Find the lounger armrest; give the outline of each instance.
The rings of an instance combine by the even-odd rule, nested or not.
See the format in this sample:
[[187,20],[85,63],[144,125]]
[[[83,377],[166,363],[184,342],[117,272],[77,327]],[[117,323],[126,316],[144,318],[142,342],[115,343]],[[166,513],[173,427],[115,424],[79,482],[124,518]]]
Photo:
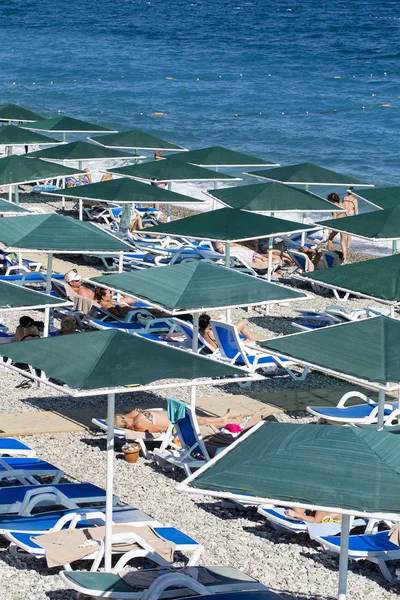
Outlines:
[[358,391],[350,391],[345,394],[344,394],[337,405],[337,408],[343,408],[348,400],[354,398],[359,398],[368,404],[374,404],[375,402],[370,398],[364,394]]
[[389,414],[385,421],[385,425],[387,425],[391,426],[396,419],[400,420],[400,409],[398,408],[394,410],[393,410],[390,415]]
[[[368,418],[368,421],[372,423],[376,420],[379,410],[379,406],[376,406],[371,412]],[[392,411],[393,407],[393,405],[389,404],[384,404],[384,410],[388,410]],[[387,424],[386,422],[385,420],[385,424]],[[388,415],[391,416],[391,415],[392,414]]]
[[151,584],[149,588],[142,594],[142,600],[159,600],[164,591],[171,587],[181,587],[186,588],[200,595],[209,595],[209,592],[206,587],[193,579],[193,578],[181,573],[168,573],[161,576]]
[[51,486],[41,486],[40,489],[35,489],[27,491],[19,509],[18,514],[25,516],[30,516],[31,512],[35,506],[46,500],[50,500],[57,504],[70,508],[76,508],[76,504],[73,502],[59,490]]

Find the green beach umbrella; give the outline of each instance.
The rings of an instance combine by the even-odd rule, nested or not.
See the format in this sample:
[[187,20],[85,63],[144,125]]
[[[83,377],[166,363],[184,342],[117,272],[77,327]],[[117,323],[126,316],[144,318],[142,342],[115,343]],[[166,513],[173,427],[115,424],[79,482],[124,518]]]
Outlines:
[[[76,397],[107,395],[107,420],[109,424],[114,423],[115,401],[115,393],[140,392],[149,383],[170,379],[189,380],[183,383],[175,382],[174,387],[191,386],[194,398],[197,385],[201,383],[197,378],[205,378],[204,383],[213,384],[228,382],[243,374],[241,370],[204,357],[156,343],[117,330],[92,332],[84,335],[60,336],[45,339],[33,340],[26,344],[16,343],[7,344],[4,354],[17,362],[23,362],[43,371],[48,377],[41,382],[54,387],[48,378],[58,379],[66,383],[73,391],[66,391],[64,387],[56,386],[60,391]],[[105,572],[111,572],[111,549],[113,498],[113,469],[114,429],[110,426],[107,432],[106,517],[105,556]],[[165,388],[171,387],[171,383],[152,385],[150,389]],[[123,388],[129,384],[141,384],[136,388]],[[7,363],[6,368],[17,371],[16,367]],[[23,355],[23,361],[14,357]],[[213,379],[222,377],[228,380]]]
[[180,161],[176,161],[171,158],[166,160],[158,160],[125,167],[121,167],[113,169],[108,169],[108,172],[138,179],[149,180],[158,180],[166,182],[210,181],[231,181],[240,180],[240,178],[217,172]]
[[0,311],[6,311],[38,309],[40,308],[62,306],[72,305],[72,302],[68,301],[38,292],[16,284],[0,281]]
[[398,492],[400,484],[400,437],[393,434],[347,427],[329,427],[325,425],[309,424],[267,423],[262,422],[225,449],[203,467],[177,486],[177,490],[221,498],[227,498],[252,504],[272,504],[342,514],[338,599],[346,600],[350,519],[352,515],[364,518],[399,520]]
[[27,215],[32,214],[30,211],[13,202],[0,198],[0,215],[4,216],[5,215]]
[[24,128],[12,125],[0,127],[0,144],[13,147],[14,146],[23,146],[36,144],[37,145],[43,145],[62,144],[62,142],[53,138],[45,136],[29,130],[24,129]]
[[310,192],[276,182],[271,182],[263,184],[257,184],[233,187],[216,190],[208,190],[208,193],[226,205],[236,209],[262,213],[265,212],[271,213],[278,212],[327,212],[331,213],[338,210],[337,206]]
[[377,188],[361,190],[353,190],[354,194],[360,197],[368,202],[373,204],[379,208],[385,209],[392,208],[396,206],[400,205],[400,187],[387,187],[383,188]]
[[[83,161],[88,160],[92,161],[97,160],[122,160],[132,158],[137,158],[127,152],[121,152],[117,150],[109,149],[82,141],[77,141],[55,147],[40,150],[27,154],[27,157],[33,157],[52,160],[75,161]],[[1,128],[0,130],[0,139],[1,137]]]
[[[375,241],[394,241],[400,238],[400,205],[394,207],[337,219],[331,219],[317,223],[321,226],[354,236],[369,239]],[[393,244],[393,254],[396,250],[395,244]]]
[[293,300],[299,300],[307,298],[304,294],[291,290],[280,285],[271,283],[240,273],[222,266],[216,265],[202,261],[193,261],[186,263],[166,266],[161,269],[152,269],[116,274],[112,274],[90,278],[91,282],[143,300],[160,307],[175,315],[183,314],[189,312],[198,312]]
[[43,117],[21,106],[14,104],[9,103],[0,105],[0,121],[6,121],[10,123],[13,121],[22,122],[33,122],[37,121]]
[[219,146],[214,146],[172,155],[173,160],[180,160],[200,166],[213,167],[245,167],[268,166],[280,166],[278,164],[266,159],[260,159],[250,155]]
[[309,273],[304,273],[301,277],[307,280],[316,281],[326,287],[336,289],[379,300],[391,303],[398,303],[400,300],[400,254],[349,264],[343,265],[338,269],[333,269],[319,270]]
[[115,130],[111,130],[102,126],[66,116],[61,116],[51,119],[43,119],[31,124],[22,126],[37,131],[47,131],[63,133],[63,141],[66,141],[66,133],[81,133],[104,132],[115,132]]
[[184,148],[139,130],[133,130],[88,139],[104,147],[111,148],[123,148],[135,150],[161,150],[168,151],[185,150]]
[[371,184],[362,183],[356,179],[318,166],[311,163],[302,163],[285,167],[281,167],[247,173],[249,175],[283,183],[298,185],[321,185],[342,186],[357,185],[370,187]]

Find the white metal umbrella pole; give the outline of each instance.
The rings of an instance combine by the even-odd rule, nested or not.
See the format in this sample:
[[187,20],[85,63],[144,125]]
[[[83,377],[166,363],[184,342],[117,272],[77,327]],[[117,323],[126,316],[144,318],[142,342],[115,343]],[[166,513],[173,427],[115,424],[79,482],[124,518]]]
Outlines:
[[18,185],[17,183],[14,187],[14,193],[15,203],[18,204],[19,204],[19,194]]
[[227,240],[227,242],[225,242],[225,264],[227,268],[230,268],[230,244]]
[[122,251],[119,255],[118,268],[118,272],[121,273],[123,272],[123,258],[124,256]]
[[12,185],[9,185],[8,190],[8,198],[9,202],[12,202]]
[[197,353],[198,349],[198,345],[199,325],[199,314],[197,311],[193,316],[193,328],[192,347],[192,351],[196,353]]
[[347,514],[342,514],[341,539],[340,548],[339,571],[339,577],[338,600],[346,600],[347,596],[347,584],[348,562],[349,538],[350,528],[350,524],[351,516]]
[[[65,210],[65,198],[66,197],[62,196],[62,210]],[[63,189],[65,189],[65,178],[62,178],[61,183],[62,190]],[[63,166],[65,166],[65,160],[62,161]]]
[[[51,291],[51,285],[52,267],[53,253],[48,253],[47,264],[46,287],[46,295],[49,295]],[[45,314],[44,331],[43,335],[45,338],[49,336],[50,313],[50,307],[45,307]]]
[[383,388],[379,388],[378,412],[377,426],[377,430],[383,430],[384,421],[384,417],[385,395],[385,389]]
[[79,199],[79,221],[83,221],[83,200],[81,199]]
[[111,559],[112,553],[112,535],[113,499],[113,482],[114,438],[115,393],[110,393],[107,397],[108,401],[107,414],[107,451],[106,482],[106,519],[105,530],[104,553],[104,568],[105,572],[111,572],[112,568],[112,563]]
[[269,239],[268,254],[268,271],[267,278],[268,282],[271,282],[272,272],[272,256],[273,242],[273,238],[272,235]]

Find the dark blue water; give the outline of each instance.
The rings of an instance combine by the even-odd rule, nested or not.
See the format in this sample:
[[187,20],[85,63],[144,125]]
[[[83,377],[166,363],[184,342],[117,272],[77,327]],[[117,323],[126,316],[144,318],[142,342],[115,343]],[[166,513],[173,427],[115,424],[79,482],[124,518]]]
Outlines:
[[[399,124],[400,110],[400,3],[380,0],[319,1],[299,0],[149,0],[8,0],[0,3],[2,41],[0,51],[0,103],[13,102],[22,104],[48,117],[57,116],[57,111],[120,129],[140,128],[190,148],[219,144],[245,151],[284,164],[308,161],[378,184],[400,184],[399,160],[400,148]],[[152,116],[157,110],[167,114],[162,117]]]

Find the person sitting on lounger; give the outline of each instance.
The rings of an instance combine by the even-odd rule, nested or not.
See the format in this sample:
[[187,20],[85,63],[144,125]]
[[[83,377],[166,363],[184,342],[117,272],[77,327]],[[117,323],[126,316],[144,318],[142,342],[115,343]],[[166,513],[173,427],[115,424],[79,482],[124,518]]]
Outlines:
[[131,309],[131,305],[135,304],[137,301],[137,299],[130,297],[122,296],[119,302],[114,301],[112,297],[113,295],[112,290],[96,287],[94,293],[94,298],[99,305],[106,310],[119,318],[124,318]]
[[67,335],[71,334],[76,333],[77,322],[75,318],[76,317],[71,316],[66,318],[61,321],[60,328],[56,333],[56,336]]
[[[214,348],[217,349],[218,347],[212,328],[210,324],[211,318],[209,315],[204,313],[199,316],[199,332],[207,343]],[[237,322],[236,321],[235,326],[239,334],[241,334],[246,339],[242,340],[245,343],[252,343],[265,340],[265,337],[259,336],[250,330],[246,321],[245,320],[241,320]],[[218,320],[218,317],[215,318]]]
[[291,519],[303,521],[311,523],[341,522],[342,515],[337,513],[332,513],[324,511],[306,511],[306,509],[298,508],[293,508],[285,510],[285,515]]
[[[140,231],[143,229],[143,225],[141,216],[135,211],[129,224],[128,229],[129,232],[132,233],[136,231]],[[121,220],[121,215],[115,217],[111,209],[109,209],[109,217],[111,221],[116,224],[111,228],[116,227],[114,228],[119,229],[120,224]]]
[[19,321],[19,325],[17,326],[14,338],[16,342],[23,341],[40,338],[39,330],[35,322],[31,317],[27,316],[22,316]]
[[64,278],[65,282],[69,284],[74,292],[78,295],[84,297],[91,299],[94,299],[94,291],[82,285],[81,281],[81,277],[78,273],[76,269],[73,269],[65,274]]
[[[119,414],[115,415],[114,423],[116,427],[126,429],[133,431],[142,432],[159,433],[167,431],[170,424],[167,411],[159,410],[136,409],[125,415]],[[222,428],[236,420],[240,419],[241,417],[232,418],[230,415],[230,409],[221,417],[205,417],[197,416],[197,421],[200,426],[211,425],[217,428]]]
[[[242,244],[230,243],[230,256],[238,258],[246,263],[254,269],[263,270],[268,269],[269,264],[268,253],[264,254],[261,254],[254,249]],[[272,265],[282,265],[284,259],[290,262],[293,262],[291,258],[286,253],[282,253],[280,250],[272,249]],[[216,251],[225,254],[225,245],[221,242],[216,242],[215,247]]]
[[[320,250],[304,246],[299,247],[299,251],[307,255],[310,260],[314,266],[314,270],[321,270],[327,268],[324,259],[323,261],[324,250]],[[339,266],[343,263],[344,257],[343,253],[340,251],[332,251],[335,255],[333,266]]]

